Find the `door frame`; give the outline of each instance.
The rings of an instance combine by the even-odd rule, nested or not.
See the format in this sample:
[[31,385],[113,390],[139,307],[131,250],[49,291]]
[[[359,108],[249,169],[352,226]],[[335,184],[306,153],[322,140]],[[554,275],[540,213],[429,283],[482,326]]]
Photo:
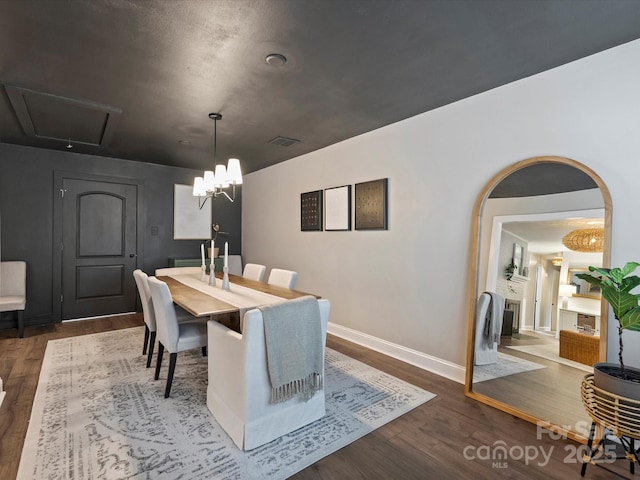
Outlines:
[[[133,185],[137,187],[136,244],[136,269],[144,263],[144,228],[142,228],[144,218],[146,218],[144,200],[144,180],[79,172],[75,172],[60,170],[54,170],[53,207],[53,227],[52,250],[53,254],[52,277],[52,321],[59,324],[62,320],[62,303],[60,299],[62,295],[62,252],[61,247],[63,239],[63,227],[62,223],[63,208],[61,191],[63,187],[63,179],[69,179]],[[139,303],[136,297],[136,311]]]
[[[541,304],[542,302],[542,282],[544,273],[544,269],[541,265],[537,265],[535,270],[534,295],[534,309],[533,330],[536,331],[540,328]],[[552,325],[553,327],[553,320]]]

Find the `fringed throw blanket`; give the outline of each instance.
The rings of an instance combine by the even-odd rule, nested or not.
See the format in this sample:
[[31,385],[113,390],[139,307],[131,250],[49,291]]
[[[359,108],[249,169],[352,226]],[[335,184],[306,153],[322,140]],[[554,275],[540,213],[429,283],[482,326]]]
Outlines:
[[485,324],[484,335],[486,343],[491,347],[494,345],[499,345],[500,341],[503,319],[505,298],[493,292],[485,292],[481,295],[488,295],[490,298],[489,304],[486,311],[484,320]]
[[320,312],[317,300],[311,296],[307,296],[273,305],[259,307],[263,316],[267,357],[267,363],[272,390],[271,403],[283,402],[296,395],[301,394],[306,402],[323,386],[323,374],[324,352],[322,346],[322,333]]

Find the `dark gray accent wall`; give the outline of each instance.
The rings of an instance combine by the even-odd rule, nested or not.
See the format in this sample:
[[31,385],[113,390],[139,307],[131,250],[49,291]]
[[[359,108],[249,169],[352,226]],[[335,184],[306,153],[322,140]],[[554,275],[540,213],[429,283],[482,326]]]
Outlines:
[[[67,172],[114,177],[141,182],[143,186],[142,224],[138,226],[138,232],[142,237],[142,251],[138,253],[138,267],[152,275],[156,268],[168,266],[168,257],[198,258],[200,254],[200,240],[173,240],[173,184],[192,184],[194,175],[202,173],[194,170],[117,159],[41,149],[0,143],[0,186],[1,254],[2,260],[23,260],[27,262],[27,303],[25,314],[25,325],[47,324],[52,322],[54,283],[61,280],[53,277],[53,254],[59,254],[59,246],[53,245],[53,199],[60,193],[54,189],[54,172]],[[220,239],[229,241],[230,254],[241,254],[241,227],[242,187],[237,190],[235,203],[231,203],[225,198],[215,199],[213,207],[213,222],[220,224],[221,230],[230,234]],[[3,314],[0,328],[13,327],[12,314]]]

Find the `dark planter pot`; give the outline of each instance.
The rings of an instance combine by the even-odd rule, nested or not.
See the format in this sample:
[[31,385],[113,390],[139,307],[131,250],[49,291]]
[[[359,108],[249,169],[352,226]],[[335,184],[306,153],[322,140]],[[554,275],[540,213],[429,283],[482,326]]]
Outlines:
[[640,369],[625,366],[625,373],[630,380],[621,378],[621,372],[619,364],[609,363],[596,363],[594,366],[594,383],[598,388],[617,395],[631,399],[640,401]]

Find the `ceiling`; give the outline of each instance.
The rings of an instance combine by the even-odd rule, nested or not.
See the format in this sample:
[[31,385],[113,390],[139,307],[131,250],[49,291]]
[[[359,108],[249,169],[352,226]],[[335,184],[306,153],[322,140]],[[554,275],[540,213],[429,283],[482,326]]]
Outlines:
[[[0,104],[0,142],[63,150],[124,159],[199,169],[211,168],[213,152],[213,122],[207,114],[218,111],[224,117],[218,124],[217,159],[240,157],[245,173],[251,172],[635,39],[640,38],[640,2],[623,0],[448,0],[128,0],[6,0],[0,2]],[[264,58],[275,52],[287,58],[285,65],[269,65]],[[300,141],[289,146],[269,143],[278,136]]]
[[499,182],[491,191],[488,198],[503,198],[526,197],[556,194],[599,188],[591,176],[571,165],[547,161],[526,166],[511,173]]
[[544,256],[549,255],[554,256],[570,250],[562,244],[562,238],[570,232],[577,229],[592,228],[604,228],[604,217],[598,217],[592,218],[583,217],[579,218],[572,218],[543,221],[523,222],[511,222],[503,224],[503,229],[527,241],[527,248],[529,252],[539,254]]
[[[506,198],[529,197],[558,194],[599,188],[595,181],[586,173],[571,165],[551,162],[542,162],[533,164],[512,172],[497,184],[490,193],[489,198]],[[570,250],[562,244],[563,237],[573,230],[591,228],[604,228],[604,209],[599,211],[595,210],[583,211],[580,216],[567,213],[565,217],[552,220],[520,221],[504,223],[502,228],[526,241],[528,251],[539,255],[553,257]],[[593,254],[582,254],[576,257],[575,252],[572,256],[572,263],[578,262],[578,257],[584,257],[585,266],[590,264]]]

